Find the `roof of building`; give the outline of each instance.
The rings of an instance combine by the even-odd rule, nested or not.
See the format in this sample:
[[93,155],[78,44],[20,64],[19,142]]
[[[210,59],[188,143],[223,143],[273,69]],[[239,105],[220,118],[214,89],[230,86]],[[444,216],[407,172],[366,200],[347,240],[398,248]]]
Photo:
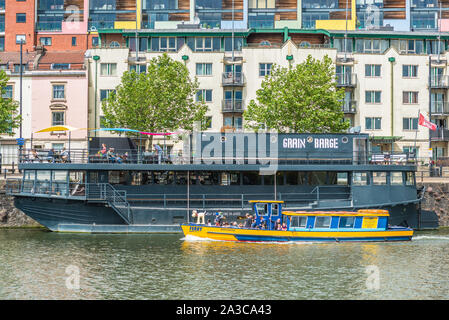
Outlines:
[[[0,52],[0,64],[11,63],[16,64],[20,64],[20,52]],[[22,55],[22,63],[25,64],[30,63],[28,62],[33,62],[36,57],[37,53],[35,52],[23,52]]]
[[49,52],[47,51],[39,60],[39,64],[53,64],[57,63],[66,64],[64,63],[71,64],[83,64],[85,56],[84,55],[84,51],[67,51],[53,52]]

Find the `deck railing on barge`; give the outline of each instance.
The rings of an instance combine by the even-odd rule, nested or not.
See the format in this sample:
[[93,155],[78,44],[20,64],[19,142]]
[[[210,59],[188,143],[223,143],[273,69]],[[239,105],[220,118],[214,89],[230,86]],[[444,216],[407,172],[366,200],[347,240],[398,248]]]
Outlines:
[[20,163],[61,163],[90,164],[158,164],[162,165],[175,164],[262,164],[297,165],[320,164],[331,164],[366,165],[371,164],[394,165],[413,165],[418,163],[414,153],[398,152],[371,153],[363,152],[356,152],[350,153],[344,152],[330,152],[318,157],[314,154],[305,151],[295,158],[291,157],[287,158],[279,157],[275,158],[269,157],[256,157],[258,158],[232,156],[233,157],[197,157],[189,155],[171,154],[167,155],[163,154],[159,157],[157,154],[128,149],[116,150],[113,156],[100,154],[99,150],[88,151],[87,149],[73,149],[66,155],[62,155],[57,153],[52,156],[48,156],[48,150],[40,150],[37,157],[31,153],[31,150],[24,149],[19,157]]

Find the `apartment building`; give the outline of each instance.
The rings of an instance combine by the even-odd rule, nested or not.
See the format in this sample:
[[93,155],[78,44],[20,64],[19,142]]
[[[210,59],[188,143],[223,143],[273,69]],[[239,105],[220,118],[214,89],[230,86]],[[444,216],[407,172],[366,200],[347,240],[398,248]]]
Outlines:
[[[449,19],[446,1],[425,0],[217,0],[0,0],[0,51],[19,52],[21,40],[24,53],[33,54],[42,46],[47,55],[53,52],[58,54],[84,52],[87,58],[85,71],[86,92],[76,90],[78,98],[84,95],[87,104],[85,116],[88,128],[99,128],[102,124],[101,102],[119,83],[123,72],[134,69],[144,73],[148,60],[166,51],[172,58],[183,62],[200,83],[197,99],[203,99],[209,107],[208,118],[209,130],[243,130],[244,122],[242,115],[249,102],[256,97],[256,92],[274,64],[285,66],[301,62],[309,53],[318,59],[328,54],[335,63],[337,84],[346,91],[342,106],[345,116],[355,128],[371,134],[373,149],[380,151],[417,151],[420,157],[428,157],[429,146],[434,157],[448,156],[449,77],[447,69],[447,50],[449,43]],[[430,132],[416,123],[419,111],[438,125],[438,130]],[[59,82],[59,74],[48,71],[46,82]],[[30,97],[41,95],[36,86],[30,84]],[[70,113],[65,114],[66,123],[73,125]],[[38,79],[31,77],[31,82],[46,87]],[[16,75],[12,71],[11,83],[16,83]],[[72,89],[71,85],[64,91],[69,95]]]

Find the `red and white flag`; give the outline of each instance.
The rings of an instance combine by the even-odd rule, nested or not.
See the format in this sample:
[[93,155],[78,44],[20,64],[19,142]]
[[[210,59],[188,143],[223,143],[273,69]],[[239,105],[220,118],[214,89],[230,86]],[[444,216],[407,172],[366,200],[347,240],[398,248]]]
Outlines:
[[419,115],[419,122],[418,120],[419,125],[429,128],[431,130],[435,131],[437,128],[436,124],[433,123],[425,119],[423,115],[420,112]]

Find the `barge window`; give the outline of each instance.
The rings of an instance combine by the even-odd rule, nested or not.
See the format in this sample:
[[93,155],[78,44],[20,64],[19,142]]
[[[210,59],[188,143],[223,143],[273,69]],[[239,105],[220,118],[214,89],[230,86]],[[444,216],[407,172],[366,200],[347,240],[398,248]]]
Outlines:
[[306,226],[307,217],[305,216],[293,216],[292,218],[291,216],[290,227],[305,228]]
[[353,172],[353,185],[367,185],[368,183],[368,174],[365,172]]
[[277,172],[276,175],[276,184],[279,185],[284,185],[285,173],[286,172]]
[[48,194],[50,191],[51,171],[47,170],[37,170],[36,179],[36,188],[35,193]]
[[264,185],[274,185],[274,176],[272,175],[264,175],[263,177]]
[[66,196],[68,191],[67,186],[67,177],[68,171],[63,171],[55,170],[53,171],[52,172],[52,180],[51,178],[52,184],[52,190],[51,194]]
[[128,179],[129,172],[127,171],[109,171],[109,175],[108,180],[110,184],[125,184]]
[[312,172],[310,173],[309,184],[312,185],[325,185],[326,183],[326,176],[327,172],[323,171],[324,172]]
[[337,175],[337,185],[347,185],[349,184],[348,177],[348,173],[346,172],[338,172]]
[[330,227],[331,217],[329,216],[322,217],[318,216],[315,219],[315,228],[328,228]]
[[227,173],[223,172],[221,175],[221,185],[240,185],[240,173]]
[[34,192],[33,187],[34,187],[34,183],[36,171],[34,170],[25,170],[24,173],[23,187],[22,192],[31,193],[29,192]]
[[387,173],[385,172],[373,172],[373,184],[376,185],[383,185],[387,184]]
[[243,185],[261,185],[261,177],[258,172],[248,171],[250,172],[244,172],[242,173]]
[[391,185],[403,185],[403,173],[401,172],[390,172],[390,181]]
[[353,228],[355,219],[355,217],[340,217],[339,222],[339,228]]
[[415,177],[414,172],[406,172],[406,185],[415,185]]

